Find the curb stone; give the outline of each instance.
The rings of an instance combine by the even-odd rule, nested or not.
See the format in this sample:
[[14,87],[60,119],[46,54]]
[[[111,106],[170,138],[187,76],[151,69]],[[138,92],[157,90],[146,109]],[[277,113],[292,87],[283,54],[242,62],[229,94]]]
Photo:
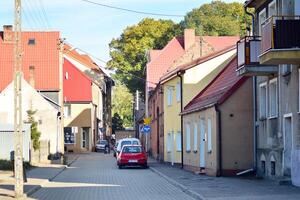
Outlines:
[[170,178],[164,174],[160,172],[154,168],[153,167],[149,167],[149,169],[160,176],[165,179],[170,183],[176,187],[182,190],[182,191],[195,199],[200,200],[205,200],[205,198],[201,195],[189,189],[180,183],[176,181],[175,180]]
[[79,157],[78,155],[76,158],[66,165],[64,165],[64,167],[56,174],[52,177],[49,178],[44,181],[39,185],[35,187],[34,187],[27,192],[26,195],[27,197],[30,196],[36,192],[43,187],[41,186],[47,183],[52,181],[53,180],[64,171],[68,168],[67,167],[71,166]]

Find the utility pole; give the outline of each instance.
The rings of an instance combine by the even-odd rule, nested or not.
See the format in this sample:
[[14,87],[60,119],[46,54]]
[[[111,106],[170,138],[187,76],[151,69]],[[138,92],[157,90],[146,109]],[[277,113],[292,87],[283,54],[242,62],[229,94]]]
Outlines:
[[14,25],[15,29],[14,34],[14,159],[15,181],[15,198],[22,198],[24,190],[23,185],[23,144],[22,121],[22,88],[21,84],[22,78],[22,61],[21,28],[21,0],[15,0],[15,18]]

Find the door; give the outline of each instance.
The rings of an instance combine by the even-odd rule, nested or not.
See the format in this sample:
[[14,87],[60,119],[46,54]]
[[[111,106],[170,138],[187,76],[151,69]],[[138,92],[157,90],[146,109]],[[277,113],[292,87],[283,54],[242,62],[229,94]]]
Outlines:
[[89,128],[82,128],[82,132],[81,143],[81,148],[89,150]]
[[283,159],[283,172],[285,176],[290,176],[291,174],[291,161],[292,143],[292,116],[290,115],[286,115],[288,116],[284,116],[284,121],[283,125],[284,131],[284,142]]
[[202,118],[200,121],[200,153],[199,151],[200,157],[200,168],[205,168],[205,132],[204,121]]

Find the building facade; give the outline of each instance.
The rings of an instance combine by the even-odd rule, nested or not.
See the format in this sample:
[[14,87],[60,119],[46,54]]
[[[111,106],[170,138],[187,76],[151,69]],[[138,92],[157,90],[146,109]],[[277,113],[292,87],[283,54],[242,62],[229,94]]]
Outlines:
[[255,107],[256,112],[254,116],[256,129],[253,134],[257,137],[256,152],[256,158],[257,174],[264,177],[279,180],[291,180],[294,185],[300,186],[299,157],[300,142],[299,137],[300,130],[299,117],[299,84],[300,44],[299,36],[300,32],[300,19],[298,15],[300,14],[300,2],[296,0],[252,0],[245,3],[245,8],[255,8],[253,31],[253,35],[242,39],[238,44],[239,67],[237,71],[240,76],[252,76],[255,83],[255,88],[254,92],[257,104]]
[[230,61],[230,62],[214,79],[209,85],[205,88],[191,101],[187,105],[182,113],[183,117],[183,148],[184,154],[183,158],[184,168],[188,170],[214,176],[231,176],[246,170],[253,169],[253,151],[252,118],[253,114],[252,105],[252,80],[248,78],[236,77],[236,57]]

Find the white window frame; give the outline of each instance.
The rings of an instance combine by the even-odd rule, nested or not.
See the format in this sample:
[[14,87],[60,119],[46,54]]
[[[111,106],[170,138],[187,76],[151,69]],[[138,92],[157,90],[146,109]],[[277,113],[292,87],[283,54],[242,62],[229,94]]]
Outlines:
[[168,133],[167,136],[167,152],[171,152],[171,147],[172,149],[171,145],[172,137],[171,138],[171,133]]
[[[267,82],[263,82],[265,83],[261,83],[259,86],[259,118],[265,118],[267,117],[268,109],[268,99],[267,101],[268,97],[267,86]],[[265,97],[264,101],[265,111],[266,112],[262,113],[262,98],[261,100],[262,94],[262,90],[263,86],[265,89]]]
[[198,127],[197,123],[194,123],[194,129],[193,134],[194,138],[192,139],[194,139],[193,144],[194,142],[193,147],[193,151],[196,152],[197,152],[198,146]]
[[208,118],[207,121],[207,149],[208,153],[211,153],[212,151],[212,122],[211,118]]
[[172,88],[170,87],[168,87],[167,92],[167,105],[170,106],[172,105]]
[[191,149],[190,137],[191,133],[190,124],[186,124],[186,151],[190,151]]
[[182,132],[178,131],[176,133],[176,151],[181,152],[181,133]]
[[[258,26],[259,24],[258,31],[259,29],[258,33],[259,31],[259,36],[263,35],[262,34],[261,30],[262,32],[262,25],[263,23],[267,18],[266,8],[265,8],[259,12],[258,17]],[[265,16],[265,19],[263,20],[261,20],[261,17],[264,12]]]
[[176,87],[176,98],[177,102],[180,102],[181,100],[181,87],[180,82],[177,82]]
[[272,15],[276,15],[277,14],[276,1],[277,0],[274,0],[268,4],[268,17],[271,17],[270,12],[270,8],[272,5],[273,7],[275,3],[275,13]]
[[[277,78],[276,78],[269,80],[268,91],[269,95],[268,96],[268,112],[269,110],[268,114],[269,118],[274,118],[278,117],[278,82]],[[275,85],[275,102],[273,102],[271,101],[274,99],[273,94],[270,93],[273,92],[272,88],[271,88],[274,83]],[[273,103],[275,104],[275,109],[274,113],[272,113],[273,109]]]

